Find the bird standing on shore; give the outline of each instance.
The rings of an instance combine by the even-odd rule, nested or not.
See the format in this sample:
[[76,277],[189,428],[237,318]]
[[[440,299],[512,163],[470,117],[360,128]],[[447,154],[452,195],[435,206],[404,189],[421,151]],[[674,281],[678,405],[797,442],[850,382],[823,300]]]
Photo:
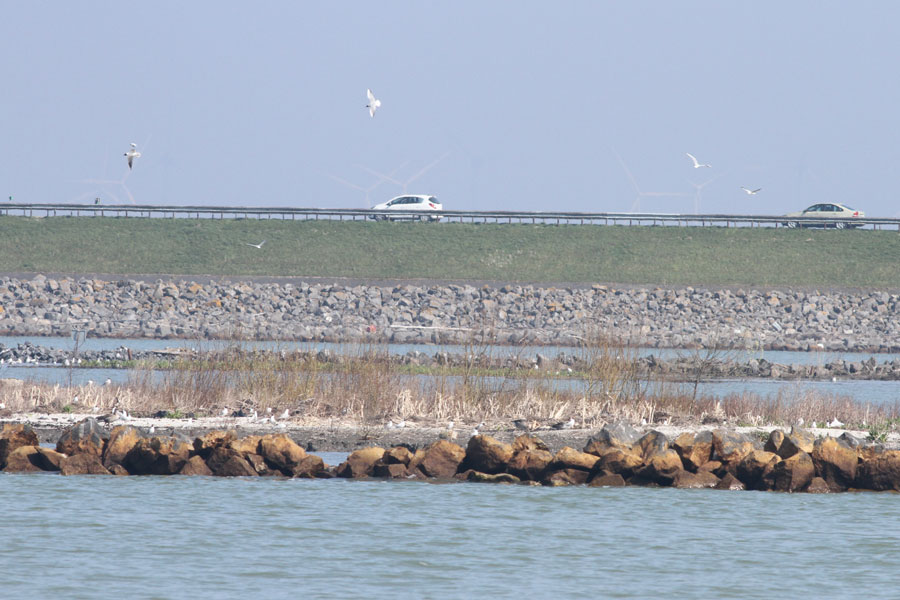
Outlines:
[[138,151],[136,149],[137,144],[133,142],[130,144],[131,148],[124,155],[127,159],[127,163],[130,170],[133,168],[133,163],[134,159],[141,157],[141,153]]

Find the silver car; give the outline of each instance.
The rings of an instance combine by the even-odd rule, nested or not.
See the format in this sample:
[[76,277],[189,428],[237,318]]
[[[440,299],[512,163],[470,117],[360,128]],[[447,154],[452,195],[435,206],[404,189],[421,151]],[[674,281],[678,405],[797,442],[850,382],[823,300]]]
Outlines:
[[371,215],[374,220],[423,220],[438,221],[442,217],[438,214],[431,214],[442,210],[442,205],[434,196],[426,195],[402,195],[394,198],[387,202],[374,206],[371,210],[384,211],[392,211],[398,213],[395,215],[381,214]]
[[[864,213],[846,205],[834,203],[822,203],[813,205],[800,212],[793,212],[784,216],[788,219],[801,216],[804,220],[787,220],[781,223],[788,228],[807,227],[832,227],[839,229],[858,227],[862,227],[863,223],[853,223],[851,219],[860,219],[865,217]],[[806,220],[814,218],[818,220]]]

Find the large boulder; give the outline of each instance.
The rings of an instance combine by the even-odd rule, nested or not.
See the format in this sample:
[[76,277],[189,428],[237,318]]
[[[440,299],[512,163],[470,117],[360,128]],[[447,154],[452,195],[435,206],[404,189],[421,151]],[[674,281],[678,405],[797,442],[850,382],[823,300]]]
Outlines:
[[730,473],[725,473],[724,475],[716,485],[714,489],[721,490],[727,490],[736,491],[745,490],[746,488],[744,484]]
[[102,455],[102,462],[105,467],[112,471],[113,465],[121,465],[126,468],[126,458],[131,450],[143,437],[142,432],[135,427],[125,425],[116,427],[111,430],[109,438],[106,443]]
[[[228,450],[231,454],[226,460],[217,465],[217,469],[213,470],[213,474],[217,476],[230,477],[255,477],[259,475],[255,468],[251,465],[249,461],[232,450]],[[212,452],[215,454],[216,450]]]
[[538,481],[542,479],[548,466],[553,459],[553,455],[545,447],[523,447],[513,454],[507,466],[508,471],[523,480],[532,481]]
[[754,450],[744,457],[737,467],[736,474],[739,480],[743,482],[748,489],[757,490],[767,490],[772,488],[774,482],[772,473],[775,465],[780,459],[777,454],[763,450]]
[[378,447],[370,447],[354,451],[350,454],[345,462],[338,466],[336,473],[338,477],[351,478],[359,478],[370,477],[374,475],[375,464],[382,459],[385,453],[385,449]]
[[590,472],[577,468],[566,468],[560,470],[552,471],[543,479],[543,484],[554,487],[572,485],[583,485],[587,483],[590,477]]
[[812,457],[817,475],[823,479],[833,491],[843,491],[853,486],[856,477],[858,464],[858,452],[844,440],[828,437],[815,440],[813,448]]
[[25,446],[39,446],[40,442],[30,425],[24,424],[14,424],[6,423],[0,430],[0,470],[6,467],[8,455],[18,448]]
[[306,451],[285,434],[270,434],[262,437],[258,442],[259,453],[270,467],[279,471],[284,475],[292,476],[294,470],[307,456]]
[[417,467],[428,477],[439,478],[452,478],[458,470],[460,464],[465,457],[465,450],[457,444],[444,440],[440,440],[428,446],[425,450],[424,457]]
[[[235,451],[240,455],[245,456],[251,454],[260,454],[260,442],[263,436],[257,435],[244,436],[246,437],[231,440],[225,443],[226,446]],[[195,453],[196,451],[196,439],[195,441]]]
[[37,459],[38,461],[38,466],[45,471],[59,471],[61,462],[66,458],[66,455],[49,448],[39,447]]
[[606,472],[604,471],[596,474],[589,482],[589,487],[621,487],[626,485],[625,479],[619,474]]
[[233,431],[225,431],[217,430],[209,432],[202,436],[195,439],[193,443],[194,453],[200,456],[204,459],[208,459],[214,448],[226,446],[236,440],[238,435]]
[[65,430],[57,441],[56,450],[69,456],[83,453],[92,454],[98,457],[102,456],[104,445],[109,436],[105,428],[100,425],[96,419],[90,417]]
[[776,428],[775,430],[771,431],[769,436],[763,447],[765,451],[777,454],[785,438],[784,432]]
[[611,448],[602,454],[599,461],[595,465],[597,469],[620,475],[624,478],[629,478],[633,475],[635,471],[643,465],[643,458],[638,454],[629,449]]
[[889,450],[878,453],[874,453],[861,463],[858,468],[855,487],[862,489],[877,490],[889,490],[900,491],[900,450]]
[[639,468],[635,471],[635,475],[640,478],[663,485],[671,485],[678,474],[683,471],[682,459],[674,449],[667,449],[661,452],[657,448],[652,450],[649,460],[645,459],[644,466]]
[[485,473],[473,470],[468,470],[466,476],[466,480],[471,482],[494,483],[513,484],[520,483],[520,479],[517,477],[508,473],[501,473],[493,474]]
[[743,459],[748,454],[757,448],[753,440],[743,434],[725,429],[720,428],[712,431],[712,438],[714,453],[714,459],[719,460],[723,463],[726,470],[734,474],[738,465]]
[[774,481],[773,489],[786,492],[796,492],[805,490],[815,475],[815,468],[811,456],[802,450],[786,459],[782,459],[774,465],[772,474]]
[[809,485],[806,489],[807,493],[821,494],[822,493],[831,493],[832,490],[828,483],[821,477],[814,477]]
[[515,453],[526,450],[538,450],[549,451],[549,447],[538,437],[527,434],[522,434],[515,438],[512,444],[512,452]]
[[589,439],[584,449],[584,452],[594,454],[598,456],[602,455],[606,450],[616,448],[624,450],[630,450],[640,437],[640,433],[628,424],[624,422],[619,422],[614,424],[607,424],[596,434]]
[[198,455],[194,455],[185,463],[180,472],[181,475],[189,475],[212,476],[213,474],[202,457]]
[[548,471],[555,471],[569,469],[574,469],[588,472],[592,471],[599,460],[599,456],[592,454],[578,451],[570,447],[563,447],[554,456],[547,468]]
[[786,435],[777,452],[781,458],[786,459],[791,457],[800,451],[809,454],[813,452],[816,437],[809,431],[795,427],[792,427],[790,432]]
[[633,451],[641,455],[645,462],[649,462],[654,456],[665,453],[669,448],[669,442],[667,436],[659,431],[651,430],[645,434],[636,442],[632,448]]
[[27,446],[19,446],[8,454],[6,463],[4,470],[8,472],[40,472],[44,470],[40,465],[44,462],[39,452],[39,446],[33,445]]
[[60,464],[60,473],[65,476],[74,475],[110,475],[110,472],[101,462],[100,456],[91,452],[84,452],[64,458]]
[[511,445],[503,443],[488,435],[477,435],[470,438],[467,445],[465,458],[460,469],[469,469],[486,474],[496,474],[506,471],[509,462],[513,455],[513,451]]
[[714,488],[719,484],[720,480],[713,473],[706,471],[699,471],[695,473],[685,470],[680,470],[674,477],[672,483],[672,487],[687,489]]
[[290,474],[292,477],[305,478],[317,478],[322,476],[326,469],[323,459],[318,456],[310,454],[306,454],[302,459],[292,466]]
[[170,475],[179,473],[184,465],[191,456],[192,444],[188,438],[164,437],[140,438],[127,454],[123,463],[130,473],[138,475]]
[[709,462],[713,451],[712,434],[710,431],[704,431],[695,435],[687,432],[680,435],[675,439],[672,445],[681,458],[685,469],[695,472],[699,470],[701,466]]

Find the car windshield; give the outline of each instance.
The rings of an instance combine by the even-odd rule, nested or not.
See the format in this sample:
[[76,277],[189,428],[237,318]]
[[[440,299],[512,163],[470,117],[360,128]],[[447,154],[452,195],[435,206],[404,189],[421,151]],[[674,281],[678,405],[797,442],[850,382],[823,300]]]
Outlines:
[[856,211],[856,209],[848,205],[843,205],[843,207],[847,210],[852,211]]

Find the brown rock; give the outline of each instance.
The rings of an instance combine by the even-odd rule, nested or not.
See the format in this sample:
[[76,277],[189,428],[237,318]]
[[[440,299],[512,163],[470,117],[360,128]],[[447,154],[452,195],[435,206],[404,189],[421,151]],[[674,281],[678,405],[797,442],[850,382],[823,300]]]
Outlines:
[[304,449],[294,442],[291,438],[284,434],[270,434],[263,437],[259,442],[259,453],[272,468],[278,470],[285,475],[292,475],[296,466],[300,464],[307,455]]
[[677,474],[683,470],[681,458],[675,450],[671,449],[660,452],[653,450],[650,452],[655,452],[647,463],[642,467],[635,471],[635,475],[662,485],[671,485]]
[[617,448],[612,448],[602,454],[599,461],[596,466],[599,469],[605,470],[611,473],[616,473],[622,475],[624,479],[631,477],[637,469],[643,465],[643,459],[637,454],[629,450],[625,450]]
[[569,469],[575,469],[590,472],[598,462],[600,460],[597,455],[578,451],[570,447],[562,447],[556,454],[547,468],[548,471],[557,471]]
[[713,431],[712,436],[713,448],[715,453],[714,459],[722,461],[723,463],[737,465],[748,454],[756,448],[752,440],[746,435],[720,428]]
[[856,487],[861,489],[880,490],[889,490],[900,491],[900,451],[894,450],[888,450],[877,454],[873,454],[859,465],[856,480]]
[[815,437],[808,431],[794,427],[791,430],[785,437],[779,449],[778,454],[781,458],[786,459],[791,457],[801,451],[810,455],[814,449]]
[[110,475],[110,471],[102,464],[99,455],[89,452],[84,452],[63,458],[60,464],[60,473],[65,476],[74,475]]
[[61,461],[66,458],[66,455],[51,449],[38,446],[38,455],[36,458],[38,465],[42,470],[49,471],[59,471]]
[[406,465],[399,463],[386,463],[382,461],[378,461],[374,467],[373,476],[385,478],[396,479],[406,478],[408,471]]
[[709,462],[713,451],[712,434],[710,431],[704,431],[695,435],[690,433],[683,433],[673,442],[672,446],[678,453],[681,458],[685,468],[695,472],[699,470],[701,466]]
[[723,463],[720,461],[712,460],[703,464],[699,467],[698,471],[707,471],[713,473],[718,473],[722,471]]
[[180,474],[192,476],[194,475],[205,476],[212,476],[213,472],[209,468],[201,456],[195,455],[190,458],[181,469]]
[[98,457],[102,456],[104,445],[109,436],[105,429],[93,418],[87,418],[63,432],[56,445],[56,451],[71,456],[82,453],[93,454]]
[[[253,435],[241,438],[232,440],[224,444],[242,456],[249,454],[261,454],[260,446],[260,442],[263,436]],[[195,442],[195,452],[196,450],[196,440]]]
[[121,464],[115,463],[108,469],[111,474],[117,476],[129,476],[130,474],[125,467],[124,468]]
[[551,463],[553,456],[548,450],[540,448],[524,448],[514,453],[508,464],[508,471],[523,480],[538,481],[542,479],[549,464]]
[[512,451],[514,454],[521,451],[530,450],[541,450],[549,452],[549,447],[539,438],[528,434],[524,434],[517,437],[513,442],[512,447]]
[[778,454],[761,450],[754,450],[745,457],[739,464],[736,470],[737,477],[745,484],[748,489],[757,490],[764,490],[771,489],[774,482],[772,473],[775,465],[779,460]]
[[489,474],[480,472],[473,470],[469,470],[467,476],[466,480],[472,482],[494,483],[513,484],[519,483],[520,479],[508,473]]
[[512,445],[502,443],[488,435],[477,435],[470,438],[467,445],[465,457],[461,469],[471,469],[484,474],[494,474],[506,471],[509,462],[513,455]]
[[630,450],[640,437],[639,432],[626,423],[622,423],[609,424],[605,425],[598,433],[589,439],[584,449],[584,452],[600,456],[610,449],[615,449]]
[[6,467],[8,455],[18,448],[26,446],[39,446],[40,442],[30,425],[20,424],[12,424],[8,423],[3,425],[0,431],[0,470]]
[[209,457],[214,448],[226,446],[237,439],[237,434],[233,431],[224,431],[219,430],[213,431],[195,439],[193,443],[195,453],[205,459]]
[[560,470],[554,471],[547,476],[544,480],[545,485],[553,486],[574,485],[582,485],[587,483],[590,473],[582,469],[574,468],[568,468]]
[[400,464],[405,466],[409,465],[414,455],[409,449],[403,446],[399,446],[388,449],[385,453],[382,460],[386,464]]
[[140,430],[131,426],[118,426],[113,428],[107,441],[102,454],[102,461],[104,466],[108,469],[112,471],[112,465],[117,464],[124,465],[127,455],[143,436]]
[[[773,469],[774,489],[778,491],[793,492],[802,491],[808,486],[815,475],[814,465],[811,456],[803,451],[799,451],[786,459],[783,459],[776,463]],[[786,442],[790,436],[786,436]]]
[[845,442],[836,438],[829,437],[815,440],[813,448],[812,457],[817,475],[824,479],[834,491],[843,491],[853,486],[856,477],[858,464],[858,453]]
[[828,483],[823,478],[819,477],[814,477],[809,485],[806,490],[807,493],[829,493],[832,491]]
[[666,453],[669,449],[668,437],[656,430],[651,430],[641,437],[636,444],[632,447],[632,451],[640,455],[646,464],[655,456]]
[[122,463],[130,473],[138,475],[170,475],[179,473],[191,455],[192,445],[188,440],[174,437],[153,437],[139,439],[126,456]]
[[673,477],[672,486],[678,488],[690,489],[709,488],[715,488],[720,482],[719,478],[710,472],[706,471],[698,471],[696,474],[685,470],[681,470]]
[[737,491],[746,489],[744,484],[730,473],[726,473],[720,480],[718,484],[716,484],[715,489],[722,490],[732,490]]
[[245,459],[259,476],[275,476],[282,475],[280,470],[270,468],[269,466],[261,455],[252,453],[240,454],[240,456]]
[[325,465],[323,459],[317,455],[306,454],[297,464],[292,467],[291,476],[301,478],[320,478],[325,471]]
[[258,474],[248,461],[234,452],[217,470],[213,471],[216,476],[225,476],[229,477],[244,476],[249,476],[256,477]]
[[620,475],[616,473],[602,472],[590,480],[589,487],[621,487],[626,485],[624,478]]
[[358,450],[351,453],[348,457],[346,461],[339,466],[336,472],[338,477],[353,478],[361,478],[373,476],[375,463],[383,458],[385,451],[383,448],[375,447],[371,447]]
[[785,438],[783,431],[776,429],[771,432],[768,439],[765,444],[763,449],[768,452],[776,453],[777,454]]
[[39,472],[43,471],[40,465],[43,461],[38,451],[39,446],[29,445],[31,446],[19,446],[8,454],[6,465],[4,470],[8,472]]
[[460,464],[465,456],[465,450],[456,444],[445,440],[439,440],[425,449],[425,455],[418,467],[427,477],[442,478],[452,478],[457,471]]

